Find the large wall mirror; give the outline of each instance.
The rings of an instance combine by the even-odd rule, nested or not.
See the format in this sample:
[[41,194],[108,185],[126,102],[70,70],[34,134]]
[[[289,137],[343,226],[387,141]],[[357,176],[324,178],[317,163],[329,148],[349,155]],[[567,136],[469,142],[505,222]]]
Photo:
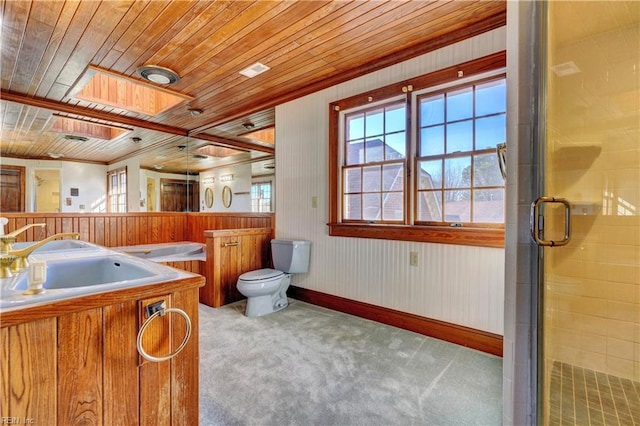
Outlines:
[[[252,196],[252,188],[256,182],[272,184],[275,173],[273,113],[263,114],[266,127],[249,126],[247,117],[213,128],[201,130],[200,134],[193,136],[174,134],[162,130],[162,124],[155,129],[85,118],[41,107],[3,100],[2,137],[0,144],[0,183],[3,189],[1,212],[75,212],[236,211],[272,211],[273,190],[269,191],[270,202],[257,202]],[[234,198],[231,207],[225,207],[222,198],[212,196],[221,193],[226,185]],[[24,122],[34,123],[25,133]],[[260,210],[254,206],[269,206]],[[29,117],[20,121],[21,116]]]

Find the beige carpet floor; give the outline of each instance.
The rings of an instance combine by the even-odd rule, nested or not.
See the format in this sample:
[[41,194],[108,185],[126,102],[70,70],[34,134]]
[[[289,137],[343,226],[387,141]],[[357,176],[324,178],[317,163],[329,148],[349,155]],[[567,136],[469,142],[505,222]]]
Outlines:
[[290,299],[290,306],[280,312],[257,318],[243,316],[244,302],[239,302],[216,309],[200,305],[200,424],[204,426],[219,425],[500,425],[502,413],[502,362],[501,358],[396,328],[333,311]]

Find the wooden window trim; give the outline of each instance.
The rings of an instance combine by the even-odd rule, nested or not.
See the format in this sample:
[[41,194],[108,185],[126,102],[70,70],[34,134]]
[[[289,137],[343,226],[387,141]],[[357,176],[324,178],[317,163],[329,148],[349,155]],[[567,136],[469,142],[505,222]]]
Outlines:
[[[421,76],[350,97],[329,104],[329,224],[329,236],[367,238],[438,243],[504,248],[504,228],[460,227],[412,225],[364,224],[344,223],[340,221],[340,202],[341,192],[338,185],[341,168],[339,160],[340,144],[339,135],[340,111],[365,105],[369,102],[397,96],[401,93],[430,87],[454,81],[460,77],[460,72],[464,78],[506,67],[506,52],[502,51],[484,57],[446,68]],[[408,167],[413,165],[408,161]]]

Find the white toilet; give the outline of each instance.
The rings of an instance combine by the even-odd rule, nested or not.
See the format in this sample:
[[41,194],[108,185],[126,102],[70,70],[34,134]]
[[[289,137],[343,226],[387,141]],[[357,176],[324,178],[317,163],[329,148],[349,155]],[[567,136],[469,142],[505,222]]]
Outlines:
[[237,284],[238,291],[247,298],[245,315],[251,317],[261,316],[278,311],[288,306],[288,302],[286,294],[293,273],[304,273],[308,271],[311,241],[298,241],[273,239],[271,243],[272,258],[275,269],[263,269],[247,272],[240,275]]

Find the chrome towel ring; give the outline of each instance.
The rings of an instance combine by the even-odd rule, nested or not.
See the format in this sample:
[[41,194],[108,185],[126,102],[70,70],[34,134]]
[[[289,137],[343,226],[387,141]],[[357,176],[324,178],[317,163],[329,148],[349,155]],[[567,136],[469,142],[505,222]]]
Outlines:
[[[174,357],[186,346],[190,337],[192,327],[190,318],[186,312],[177,308],[169,308],[167,309],[161,309],[152,314],[143,324],[138,333],[137,338],[137,349],[140,355],[145,359],[152,362],[161,362],[172,359]],[[163,316],[167,313],[175,313],[180,315],[184,318],[186,325],[186,331],[184,339],[174,352],[161,357],[152,356],[145,351],[142,344],[142,340],[145,330],[156,317]]]

